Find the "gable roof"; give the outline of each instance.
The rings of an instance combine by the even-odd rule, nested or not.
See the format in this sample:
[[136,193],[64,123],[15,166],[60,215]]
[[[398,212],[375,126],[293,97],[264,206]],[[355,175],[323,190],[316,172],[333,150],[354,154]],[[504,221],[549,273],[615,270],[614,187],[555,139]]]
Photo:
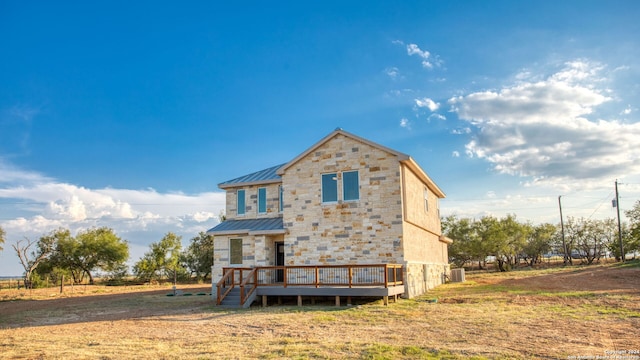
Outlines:
[[283,234],[285,231],[283,225],[283,221],[282,217],[273,217],[271,218],[249,219],[242,219],[226,220],[213,228],[208,230],[206,234],[219,235],[224,235],[247,234],[251,235],[274,234]]
[[281,174],[282,176],[287,169],[330,140],[339,135],[342,135],[356,141],[384,151],[396,156],[399,162],[405,165],[414,173],[427,185],[429,189],[435,193],[440,198],[444,198],[445,194],[416,162],[413,158],[406,154],[363,138],[348,132],[338,128],[287,163],[278,165],[256,172],[217,184],[220,189],[225,189],[243,186],[269,184],[282,182]]
[[350,133],[338,127],[337,129],[316,143],[289,162],[280,166],[276,171],[277,175],[283,175],[287,169],[309,154],[313,152],[318,148],[339,134],[375,148],[382,150],[396,156],[399,162],[405,165],[421,179],[428,187],[432,191],[440,198],[444,198],[445,194],[416,162],[412,157],[406,154],[371,141]]
[[224,189],[241,186],[256,185],[275,183],[282,182],[281,176],[277,174],[277,170],[285,164],[281,164],[276,166],[275,166],[243,176],[217,184],[219,188]]
[[409,155],[400,152],[352,134],[340,128],[338,128],[299,155],[289,162],[281,166],[277,171],[277,175],[283,175],[287,169],[309,154],[313,152],[318,148],[339,134],[357,141],[382,150],[397,156],[399,161],[405,160],[410,158]]

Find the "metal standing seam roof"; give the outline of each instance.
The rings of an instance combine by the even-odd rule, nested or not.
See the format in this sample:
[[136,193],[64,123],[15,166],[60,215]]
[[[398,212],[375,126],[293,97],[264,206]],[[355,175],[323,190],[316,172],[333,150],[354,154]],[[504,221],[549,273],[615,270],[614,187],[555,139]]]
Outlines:
[[282,164],[275,166],[243,176],[217,184],[221,188],[237,186],[247,184],[255,184],[276,182],[281,181],[281,176],[276,173],[277,170],[285,164]]
[[283,221],[282,217],[273,217],[271,218],[249,219],[241,219],[227,220],[208,230],[207,233],[213,235],[232,234],[255,233],[275,233],[284,232]]

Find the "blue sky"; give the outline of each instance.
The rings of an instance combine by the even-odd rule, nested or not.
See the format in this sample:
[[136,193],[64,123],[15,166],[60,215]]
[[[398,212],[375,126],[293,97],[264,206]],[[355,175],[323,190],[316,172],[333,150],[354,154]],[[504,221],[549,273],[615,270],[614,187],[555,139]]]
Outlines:
[[337,127],[411,155],[448,195],[441,203],[442,215],[472,216],[516,214],[523,221],[558,223],[557,196],[562,195],[565,217],[615,217],[611,203],[615,179],[620,179],[621,210],[629,209],[640,197],[640,46],[640,4],[636,1],[579,1],[489,1],[245,2],[234,4],[214,2],[35,2],[3,1],[0,6],[0,225],[7,233],[7,242],[0,256],[0,275],[18,275],[22,272],[10,244],[25,237],[34,239],[57,228],[84,229],[93,226],[110,226],[131,243],[133,262],[169,230],[183,235],[183,242],[216,224],[225,199],[217,183],[288,161]]

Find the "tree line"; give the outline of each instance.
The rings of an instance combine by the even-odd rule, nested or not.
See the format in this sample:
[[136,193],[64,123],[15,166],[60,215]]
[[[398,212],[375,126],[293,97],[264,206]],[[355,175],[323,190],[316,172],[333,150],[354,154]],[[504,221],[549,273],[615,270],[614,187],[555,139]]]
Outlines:
[[[553,252],[562,256],[566,263],[572,264],[575,259],[588,264],[599,261],[602,256],[610,255],[620,260],[619,238],[621,236],[625,253],[634,253],[640,250],[640,199],[631,210],[625,211],[629,223],[622,224],[619,231],[615,219],[604,219],[600,220],[569,217],[564,226],[546,223],[535,225],[517,220],[515,214],[500,218],[485,216],[479,219],[462,218],[452,215],[442,219],[443,234],[455,241],[449,247],[450,262],[459,267],[477,264],[479,268],[485,268],[488,257],[494,259],[496,268],[501,271],[506,271],[523,261],[532,266],[542,261],[543,255]],[[25,239],[15,242],[12,246],[24,269],[25,286],[49,280],[55,283],[63,277],[71,278],[75,283],[82,283],[86,278],[92,285],[96,271],[103,271],[110,279],[121,279],[128,275],[129,243],[118,236],[112,228],[100,227],[78,232],[74,237],[68,229],[58,229],[35,240]],[[151,244],[148,251],[133,266],[133,275],[141,281],[203,279],[210,277],[213,263],[213,236],[201,232],[190,240],[189,245],[183,250],[180,236],[169,231],[160,241]],[[6,239],[6,233],[0,226],[0,252]]]
[[[65,278],[70,279],[75,283],[87,282],[94,285],[95,275],[99,271],[112,281],[120,281],[128,276],[129,243],[118,236],[113,229],[102,227],[80,231],[74,237],[69,229],[60,228],[35,240],[26,238],[16,241],[12,246],[24,270],[23,276],[25,286],[30,288],[46,282],[56,283]],[[210,277],[213,263],[213,237],[203,232],[192,238],[188,246],[183,249],[181,242],[182,238],[169,231],[161,240],[150,245],[150,249],[133,267],[133,275],[140,281],[168,280],[177,279],[184,281],[194,277],[199,280]],[[5,241],[5,232],[0,226],[0,252]]]
[[617,221],[613,219],[590,219],[569,217],[564,225],[547,223],[535,225],[517,220],[515,214],[500,218],[485,216],[479,219],[462,218],[452,215],[442,219],[443,234],[455,241],[449,247],[450,262],[459,267],[477,265],[481,269],[486,268],[487,259],[493,260],[497,271],[507,271],[522,261],[531,266],[542,261],[544,254],[556,254],[562,257],[567,264],[573,264],[574,260],[584,264],[590,264],[598,261],[604,256],[610,255],[618,260],[623,256],[620,252],[619,240],[621,236],[625,254],[634,253],[640,249],[640,200],[631,209],[625,212],[630,223],[621,224],[619,233]]

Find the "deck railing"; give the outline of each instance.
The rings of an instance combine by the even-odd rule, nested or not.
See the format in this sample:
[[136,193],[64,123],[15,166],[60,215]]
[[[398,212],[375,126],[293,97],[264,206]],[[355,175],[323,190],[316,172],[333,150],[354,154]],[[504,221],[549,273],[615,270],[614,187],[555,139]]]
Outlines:
[[217,284],[217,301],[219,305],[235,285],[240,288],[240,300],[242,305],[259,286],[276,286],[291,287],[295,286],[328,287],[359,287],[374,286],[385,287],[403,285],[402,265],[396,264],[367,264],[365,265],[316,265],[294,266],[275,266],[248,268],[223,268],[223,277]]

